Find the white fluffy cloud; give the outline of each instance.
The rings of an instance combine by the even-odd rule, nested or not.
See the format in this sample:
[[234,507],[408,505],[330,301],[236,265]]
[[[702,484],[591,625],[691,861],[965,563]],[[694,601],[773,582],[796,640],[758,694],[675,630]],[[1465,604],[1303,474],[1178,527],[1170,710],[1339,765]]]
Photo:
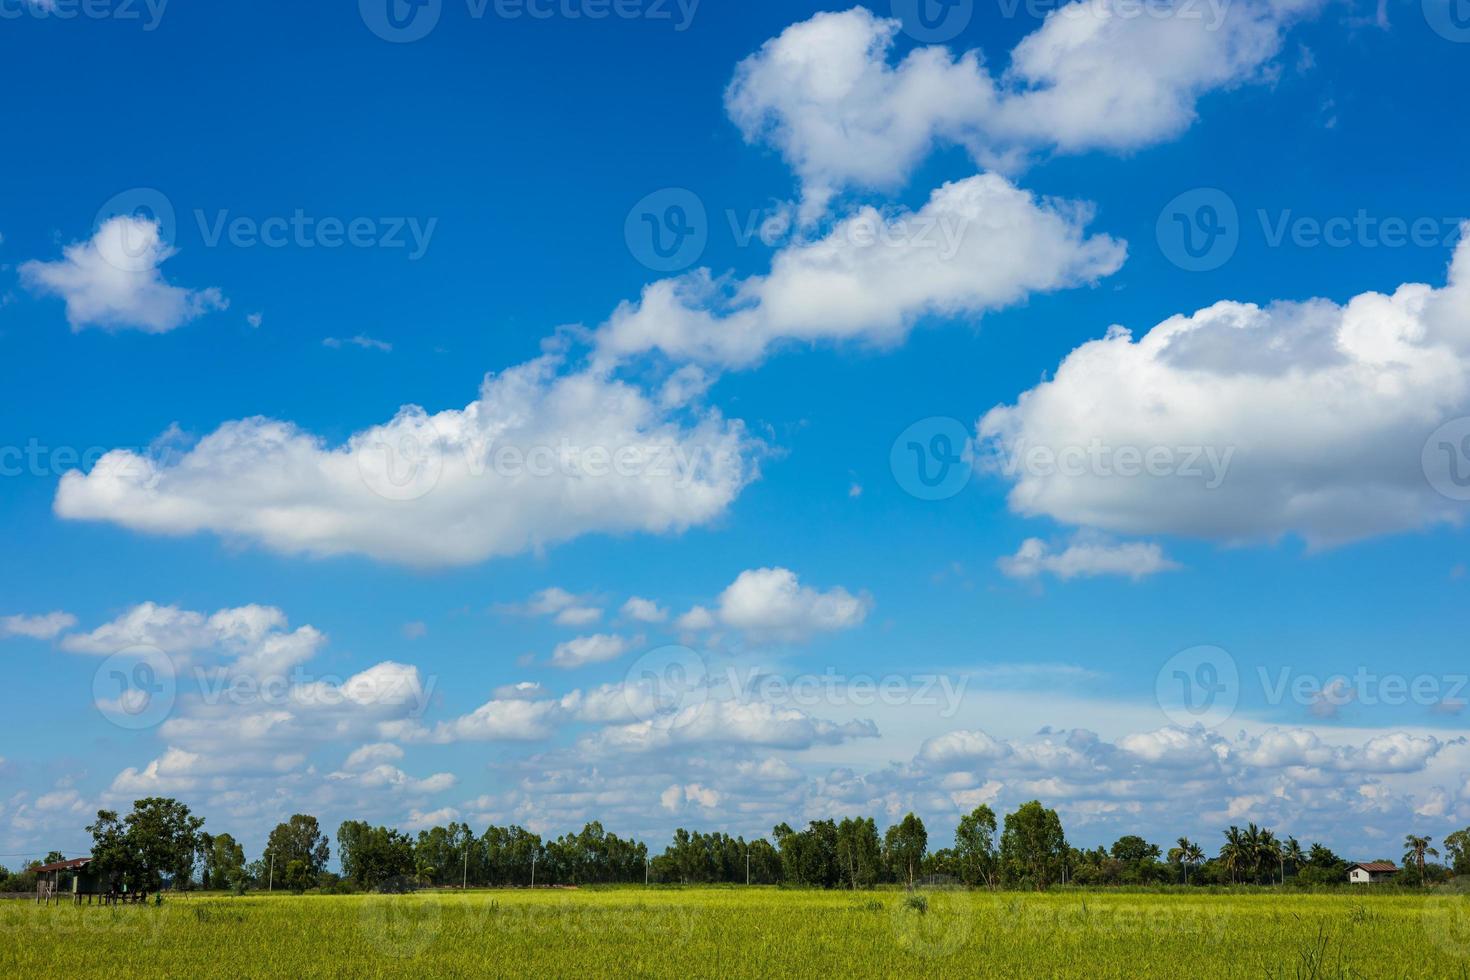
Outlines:
[[1066,524],[1131,534],[1170,533],[1230,541],[1270,540],[1294,532],[1315,547],[1463,520],[1467,507],[1454,497],[1454,469],[1465,461],[1427,442],[1440,425],[1470,414],[1470,242],[1459,244],[1444,288],[1405,283],[1390,295],[1365,292],[1340,305],[1323,299],[1260,305],[1226,302],[1166,320],[1136,340],[1121,326],[1071,352],[1049,380],[1022,394],[1015,405],[995,407],[978,422],[981,464],[1013,481],[1008,503],[1020,515],[1046,515]]
[[623,636],[612,634],[589,634],[559,643],[552,652],[551,663],[555,667],[570,669],[615,659],[623,655],[630,647],[630,641]]
[[757,639],[799,641],[817,633],[842,631],[858,626],[864,621],[873,604],[867,594],[855,595],[839,585],[825,591],[802,585],[794,571],[780,567],[745,570],[718,596],[713,612],[697,605],[675,621],[678,627],[688,632],[722,625],[742,631]]
[[349,754],[343,765],[342,769],[357,771],[397,761],[405,755],[402,748],[392,743],[380,742],[362,745]]
[[998,564],[1004,574],[1016,579],[1035,579],[1048,574],[1065,581],[1080,577],[1123,576],[1136,580],[1180,567],[1166,557],[1161,547],[1153,543],[1134,542],[1116,543],[1089,535],[1079,535],[1059,551],[1040,538],[1030,538],[1023,542],[1014,555],[999,559]]
[[683,745],[736,745],[791,749],[805,749],[817,745],[833,745],[853,739],[878,737],[878,729],[870,719],[839,722],[818,718],[798,708],[761,702],[723,699],[688,706],[675,712],[621,725],[610,726],[584,738],[581,744],[589,751],[648,752]]
[[[912,778],[915,790],[967,810],[977,793],[1011,806],[1036,795],[1059,808],[1070,831],[1079,826],[1146,821],[1151,810],[1195,814],[1192,822],[1205,826],[1245,820],[1287,824],[1294,834],[1315,836],[1328,827],[1340,836],[1344,813],[1361,822],[1370,813],[1410,814],[1423,800],[1448,799],[1445,789],[1426,783],[1463,768],[1466,741],[1400,731],[1380,731],[1354,742],[1351,732],[1328,735],[1312,730],[1271,728],[1230,738],[1204,728],[1169,728],[1125,734],[1111,743],[1086,730],[1055,731],[1048,728],[1029,738],[1003,739],[975,730],[950,732],[925,741],[917,757]],[[1152,834],[1173,832],[1155,825]]]
[[589,373],[559,374],[560,360],[550,355],[487,378],[478,399],[465,408],[431,415],[409,406],[388,423],[361,431],[336,448],[288,423],[257,417],[226,423],[177,458],[164,463],[124,449],[106,453],[90,472],[70,471],[62,477],[53,507],[61,518],[114,522],[142,532],[177,535],[209,531],[290,554],[329,555],[354,554],[417,566],[461,565],[542,548],[588,533],[677,532],[719,517],[756,473],[757,446],[740,425],[715,413],[661,408],[632,385]]
[[628,599],[621,608],[621,614],[625,617],[635,621],[647,623],[657,623],[664,622],[668,617],[668,611],[651,600],[635,596]]
[[752,365],[780,344],[856,341],[883,347],[899,344],[922,316],[975,316],[1022,302],[1031,294],[1091,283],[1116,271],[1125,259],[1125,245],[1105,235],[1086,236],[1089,208],[1073,202],[1039,199],[997,175],[985,174],[942,185],[918,212],[882,212],[869,206],[846,218],[821,240],[793,244],[775,253],[769,274],[736,281],[714,279],[706,269],[647,285],[637,303],[623,303],[596,334],[603,357],[613,359],[656,349],[675,359],[738,367]]
[[726,94],[727,109],[748,140],[774,144],[802,181],[804,220],[818,217],[836,194],[849,187],[896,190],[936,144],[962,145],[984,166],[1011,167],[1032,150],[1131,149],[1175,135],[1192,123],[1200,95],[1261,76],[1280,48],[1287,23],[1320,5],[1314,0],[1251,0],[1227,5],[1125,6],[1115,0],[1083,0],[1058,8],[1011,52],[1008,69],[997,79],[975,50],[956,57],[944,46],[917,47],[895,65],[890,59],[899,21],[881,18],[860,7],[838,13],[821,13],[786,30],[740,64]]
[[49,613],[36,615],[17,614],[0,617],[0,638],[9,637],[23,637],[40,640],[51,640],[66,630],[73,628],[78,623],[75,615],[62,611],[54,611]]
[[92,325],[111,330],[133,328],[156,334],[170,331],[213,309],[224,309],[229,305],[217,288],[191,290],[168,284],[158,267],[177,251],[162,240],[158,223],[140,217],[116,216],[103,223],[91,239],[64,247],[62,259],[54,262],[30,261],[20,265],[21,280],[32,290],[59,296],[65,300],[68,321],[75,331]]
[[560,625],[573,626],[587,625],[600,619],[604,610],[593,604],[596,600],[589,596],[576,595],[560,587],[549,587],[536,593],[524,604],[499,607],[503,611],[533,616],[550,616]]
[[181,662],[200,651],[219,650],[228,657],[232,671],[257,677],[281,675],[312,657],[327,639],[321,632],[308,625],[290,632],[285,614],[279,608],[255,605],[224,609],[210,615],[174,606],[145,602],[132,607],[113,620],[89,632],[66,635],[60,643],[64,651],[107,656],[132,647],[153,647]]

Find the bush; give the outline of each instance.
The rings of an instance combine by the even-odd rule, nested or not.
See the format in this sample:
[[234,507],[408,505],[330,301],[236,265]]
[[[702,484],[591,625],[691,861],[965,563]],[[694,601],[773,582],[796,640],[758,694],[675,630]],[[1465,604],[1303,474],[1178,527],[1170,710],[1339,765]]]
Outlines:
[[927,897],[921,894],[908,894],[903,901],[903,907],[917,912],[921,915],[927,913],[928,905]]

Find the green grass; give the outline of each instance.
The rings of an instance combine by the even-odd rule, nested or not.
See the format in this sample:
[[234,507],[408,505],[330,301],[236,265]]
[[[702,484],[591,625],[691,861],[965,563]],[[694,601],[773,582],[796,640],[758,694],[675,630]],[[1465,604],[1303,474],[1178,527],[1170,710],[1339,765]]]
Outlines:
[[897,892],[856,893],[746,889],[626,889],[477,891],[391,896],[269,896],[172,898],[160,907],[39,907],[29,902],[0,902],[0,976],[267,976],[298,977],[595,975],[735,977],[781,975],[1011,977],[1470,977],[1470,899],[1463,895],[1241,894],[1074,892],[1040,894],[927,891],[921,904]]

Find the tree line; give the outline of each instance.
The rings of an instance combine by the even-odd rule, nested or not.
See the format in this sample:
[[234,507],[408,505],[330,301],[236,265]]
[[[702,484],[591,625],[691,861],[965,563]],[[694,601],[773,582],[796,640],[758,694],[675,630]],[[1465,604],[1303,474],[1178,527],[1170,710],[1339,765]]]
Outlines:
[[[396,891],[425,886],[510,886],[636,883],[683,884],[751,884],[860,889],[940,878],[979,888],[1044,889],[1054,885],[1329,885],[1347,882],[1348,863],[1319,842],[1307,846],[1254,824],[1224,830],[1216,855],[1208,856],[1204,846],[1181,836],[1167,851],[1137,835],[1123,835],[1109,847],[1077,848],[1068,843],[1057,811],[1032,800],[1001,818],[983,804],[959,818],[952,846],[931,850],[924,822],[912,812],[880,833],[873,817],[813,820],[801,829],[778,823],[767,840],[678,828],[663,853],[653,854],[643,842],[621,838],[593,820],[577,832],[546,839],[522,826],[490,826],[477,835],[467,823],[453,822],[411,834],[359,820],[343,821],[334,837],[341,873],[328,870],[333,845],[314,816],[298,813],[274,827],[259,858],[247,862],[243,847],[228,833],[213,834],[179,800],[152,797],[137,801],[126,816],[104,809],[87,829],[93,839],[91,872],[117,889],[154,895],[165,887],[244,890]],[[1432,884],[1470,871],[1470,827],[1444,838],[1446,864],[1428,836],[1407,835],[1398,884]],[[15,874],[0,866],[0,892],[34,891],[37,866],[64,859],[57,851]]]

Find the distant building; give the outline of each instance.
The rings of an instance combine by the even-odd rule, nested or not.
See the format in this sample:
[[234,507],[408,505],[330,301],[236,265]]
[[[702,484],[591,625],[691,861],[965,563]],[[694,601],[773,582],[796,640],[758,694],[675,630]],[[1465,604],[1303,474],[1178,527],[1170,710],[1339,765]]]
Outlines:
[[1391,862],[1364,862],[1351,864],[1348,869],[1349,881],[1355,884],[1364,884],[1381,883],[1389,881],[1400,870]]

